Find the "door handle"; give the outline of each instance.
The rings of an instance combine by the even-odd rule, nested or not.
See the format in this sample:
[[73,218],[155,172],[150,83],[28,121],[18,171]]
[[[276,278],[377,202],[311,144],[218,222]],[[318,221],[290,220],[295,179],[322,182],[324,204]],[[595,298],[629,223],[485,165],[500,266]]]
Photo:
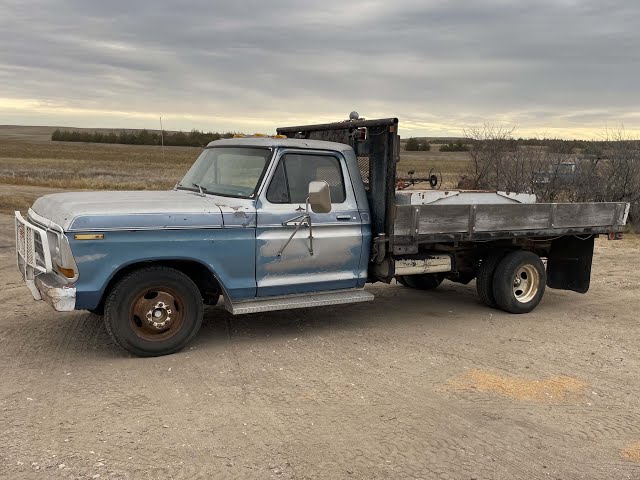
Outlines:
[[351,215],[347,214],[343,215],[337,215],[336,218],[338,220],[344,221],[351,220]]
[[284,226],[297,226],[302,223],[305,223],[302,221],[306,221],[307,217],[307,216],[303,214],[292,218],[288,220],[283,221],[282,224]]

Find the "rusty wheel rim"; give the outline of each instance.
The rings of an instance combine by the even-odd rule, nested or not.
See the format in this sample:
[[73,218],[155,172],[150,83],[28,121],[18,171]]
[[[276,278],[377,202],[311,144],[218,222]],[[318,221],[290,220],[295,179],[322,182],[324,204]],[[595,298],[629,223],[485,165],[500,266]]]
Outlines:
[[142,290],[132,303],[130,311],[130,324],[137,336],[149,341],[162,341],[172,337],[180,330],[184,319],[184,305],[177,293],[167,287],[160,287]]

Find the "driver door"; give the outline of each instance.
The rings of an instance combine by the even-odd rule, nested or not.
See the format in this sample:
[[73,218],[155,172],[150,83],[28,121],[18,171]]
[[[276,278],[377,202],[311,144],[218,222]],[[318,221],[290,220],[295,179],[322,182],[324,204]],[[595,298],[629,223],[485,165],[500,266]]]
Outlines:
[[[344,158],[337,153],[323,151],[295,150],[284,150],[279,156],[259,197],[257,205],[256,256],[256,271],[257,293],[259,297],[351,288],[355,288],[360,277],[367,274],[359,270],[362,247],[362,227],[354,192],[348,177]],[[298,222],[295,218],[304,215],[309,183],[317,180],[326,181],[330,186],[332,210],[328,213],[315,214],[309,207],[311,227],[302,227],[285,247]],[[312,231],[313,239],[313,253],[309,236]]]

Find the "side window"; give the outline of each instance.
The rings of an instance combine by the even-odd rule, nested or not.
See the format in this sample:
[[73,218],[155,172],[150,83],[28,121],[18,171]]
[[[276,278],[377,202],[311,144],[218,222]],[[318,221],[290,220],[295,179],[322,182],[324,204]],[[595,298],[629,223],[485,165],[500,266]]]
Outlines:
[[283,203],[290,203],[289,198],[289,192],[284,167],[284,162],[280,161],[272,178],[267,192],[266,197],[269,202],[278,204]]
[[335,156],[325,155],[287,154],[281,158],[267,191],[267,200],[272,203],[283,203],[304,204],[308,195],[308,186],[311,181],[320,180],[326,181],[330,187],[332,203],[343,203],[346,199],[345,189],[342,172],[339,160]]

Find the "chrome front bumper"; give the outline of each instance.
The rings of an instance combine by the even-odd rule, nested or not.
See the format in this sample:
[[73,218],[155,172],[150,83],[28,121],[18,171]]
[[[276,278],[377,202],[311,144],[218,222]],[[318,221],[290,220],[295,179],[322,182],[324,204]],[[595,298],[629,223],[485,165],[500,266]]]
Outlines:
[[47,234],[45,230],[23,218],[19,212],[15,212],[16,242],[16,249],[17,265],[22,277],[35,300],[43,300],[50,304],[56,311],[72,311],[75,307],[76,287],[72,284],[67,284],[53,272],[52,262]]
[[68,311],[72,311],[75,309],[76,297],[76,289],[74,285],[68,285],[58,278],[55,274],[50,273],[36,276],[34,280],[35,287],[38,291],[39,297],[53,307],[57,311],[63,312]]

